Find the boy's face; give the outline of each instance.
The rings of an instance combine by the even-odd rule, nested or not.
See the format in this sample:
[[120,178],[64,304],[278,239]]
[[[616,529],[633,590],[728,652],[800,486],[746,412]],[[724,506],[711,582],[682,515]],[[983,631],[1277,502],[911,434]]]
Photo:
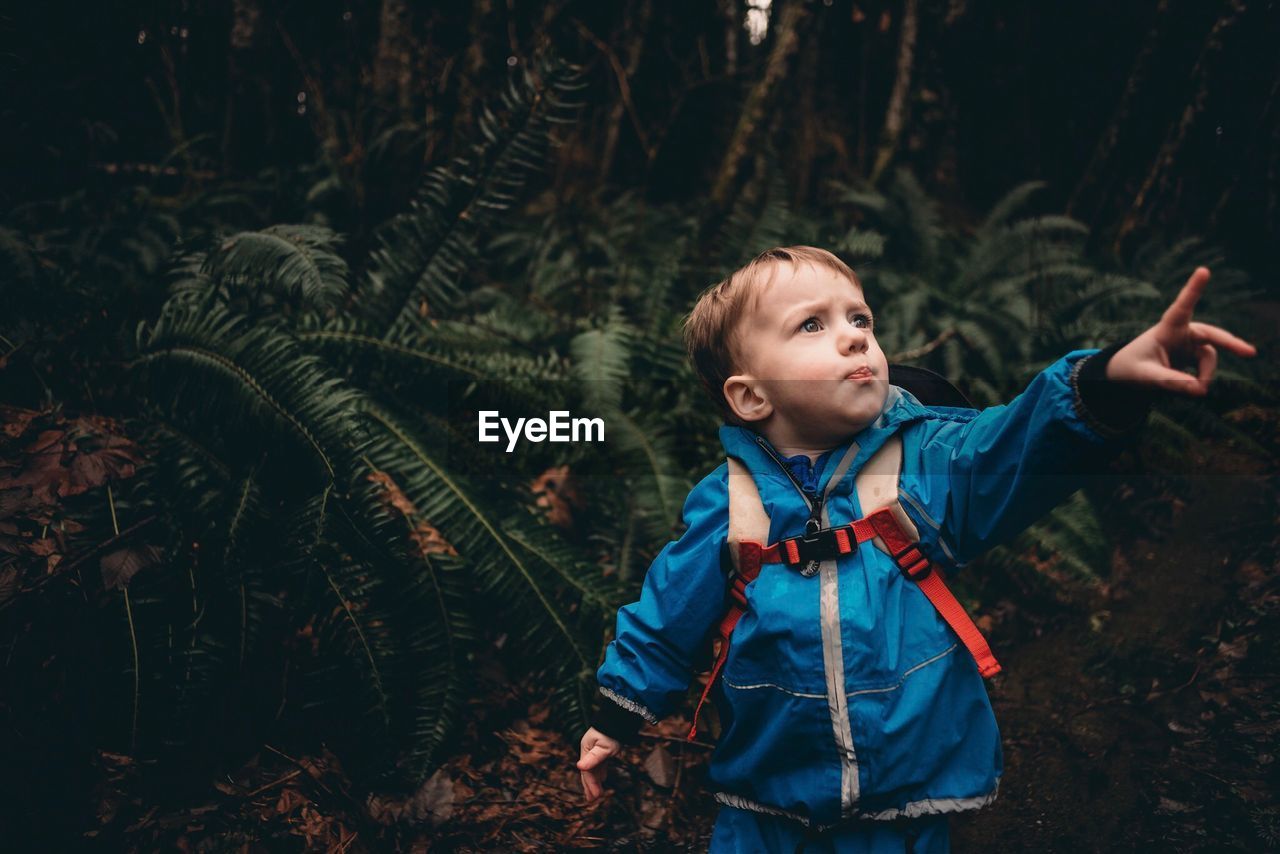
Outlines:
[[859,287],[835,271],[814,265],[779,263],[772,282],[761,292],[756,309],[739,324],[737,343],[742,372],[726,380],[724,391],[732,408],[745,422],[752,423],[778,448],[793,451],[824,450],[834,446],[872,422],[881,413],[888,390],[888,363],[872,332],[872,316]]

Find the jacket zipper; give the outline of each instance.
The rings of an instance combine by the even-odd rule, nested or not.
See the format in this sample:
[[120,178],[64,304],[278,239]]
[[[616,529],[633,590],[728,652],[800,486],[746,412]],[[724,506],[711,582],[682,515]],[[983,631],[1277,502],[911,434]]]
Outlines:
[[[831,653],[832,660],[837,662],[834,680],[827,657],[828,608],[833,609],[835,622],[834,632],[837,640],[839,636],[839,605],[834,595],[828,605],[827,596],[822,597],[821,616],[824,626],[824,665],[828,670],[827,675],[828,701],[835,730],[834,741],[840,752],[841,766],[841,785],[840,802],[842,815],[850,814],[859,796],[857,755],[853,744],[846,697],[843,692],[843,654],[837,641]],[[806,523],[806,534],[815,533],[822,528],[822,516],[825,494],[819,489],[812,493],[806,490],[791,471],[762,437],[756,436],[756,442],[783,471],[810,507],[810,516]],[[821,562],[811,560],[802,571],[802,575],[811,576],[820,570]],[[822,581],[824,587],[830,585],[835,590],[835,578],[824,573]]]
[[[756,436],[756,442],[781,469],[804,499],[811,510],[805,525],[805,536],[812,536],[822,529],[822,512],[826,495],[816,486],[813,491],[805,489],[790,469],[770,446],[763,437]],[[809,561],[801,571],[802,576],[810,577],[817,572],[820,565],[819,561]]]

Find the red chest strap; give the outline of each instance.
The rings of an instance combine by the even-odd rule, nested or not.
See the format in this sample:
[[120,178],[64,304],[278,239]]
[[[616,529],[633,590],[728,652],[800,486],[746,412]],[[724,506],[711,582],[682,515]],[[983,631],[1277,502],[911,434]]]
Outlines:
[[849,553],[858,545],[879,536],[904,576],[916,583],[973,657],[983,678],[1001,673],[1001,668],[981,632],[945,584],[941,576],[918,548],[918,543],[907,536],[890,510],[882,507],[868,516],[837,528],[825,529],[811,536],[792,537],[766,547],[756,542],[739,542],[739,569],[730,588],[730,605],[718,628],[721,641],[720,649],[696,708],[688,739],[696,737],[698,716],[722,670],[728,655],[732,633],[746,609],[745,587],[758,576],[762,563],[781,563],[795,565],[812,560],[825,560]]

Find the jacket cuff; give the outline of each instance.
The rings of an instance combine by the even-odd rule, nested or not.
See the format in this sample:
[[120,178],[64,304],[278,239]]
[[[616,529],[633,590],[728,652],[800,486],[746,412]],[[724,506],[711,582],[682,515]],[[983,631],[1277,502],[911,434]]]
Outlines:
[[637,742],[639,729],[647,722],[645,715],[618,704],[612,697],[611,692],[607,693],[602,689],[601,698],[591,721],[590,725],[607,736],[625,744],[631,744]]
[[1131,436],[1144,424],[1155,396],[1149,388],[1134,384],[1106,379],[1106,368],[1111,357],[1130,342],[1117,342],[1080,360],[1075,364],[1071,374],[1074,408],[1081,420],[1105,440]]

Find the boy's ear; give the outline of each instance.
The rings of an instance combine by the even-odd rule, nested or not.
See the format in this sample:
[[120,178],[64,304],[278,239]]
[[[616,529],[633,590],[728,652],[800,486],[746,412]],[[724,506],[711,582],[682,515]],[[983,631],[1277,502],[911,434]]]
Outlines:
[[733,375],[726,380],[723,387],[723,392],[730,408],[741,421],[749,423],[762,420],[770,415],[773,410],[772,404],[760,393],[759,382],[749,375]]

